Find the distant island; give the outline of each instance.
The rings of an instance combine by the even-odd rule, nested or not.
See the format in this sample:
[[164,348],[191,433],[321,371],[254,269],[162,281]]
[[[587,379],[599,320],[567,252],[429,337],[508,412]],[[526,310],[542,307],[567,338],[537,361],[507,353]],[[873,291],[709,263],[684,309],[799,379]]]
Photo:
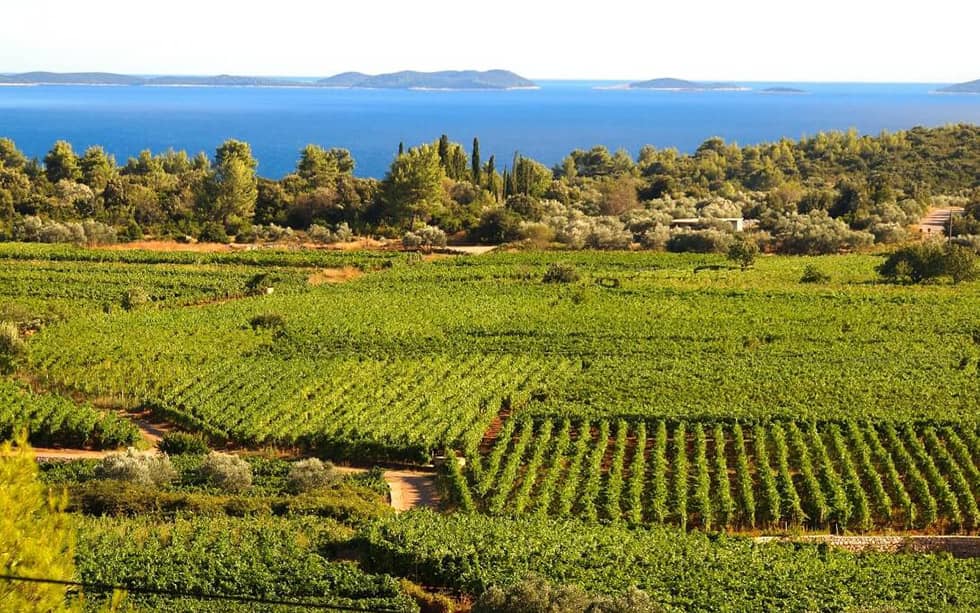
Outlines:
[[941,88],[935,91],[941,93],[955,93],[976,94],[980,94],[980,79],[972,81],[956,84]]
[[41,71],[16,74],[0,74],[0,85],[79,85],[148,86],[247,87],[298,87],[391,89],[492,90],[523,89],[536,87],[535,83],[512,72],[501,70],[484,71],[460,71],[422,72],[407,71],[377,75],[371,75],[355,72],[346,72],[325,79],[308,81],[279,78],[226,75],[208,76],[168,76],[146,77],[100,72],[59,73]]
[[671,91],[747,91],[748,89],[735,84],[728,83],[708,82],[697,82],[673,78],[658,78],[656,79],[631,83],[625,87],[629,89],[641,89]]
[[504,70],[476,71],[450,71],[428,72],[405,71],[375,75],[370,75],[354,72],[347,72],[317,81],[318,86],[331,87],[385,89],[485,89],[524,89],[537,87],[535,83],[512,72]]
[[791,87],[779,86],[762,89],[760,93],[771,94],[803,94],[810,93],[805,90]]

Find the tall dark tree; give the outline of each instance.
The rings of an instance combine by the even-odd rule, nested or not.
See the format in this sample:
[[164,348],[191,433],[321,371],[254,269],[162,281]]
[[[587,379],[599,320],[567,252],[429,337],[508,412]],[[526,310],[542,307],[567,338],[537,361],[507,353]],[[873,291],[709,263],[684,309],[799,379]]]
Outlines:
[[448,170],[450,166],[450,142],[448,137],[446,134],[442,134],[439,139],[437,149],[440,162],[444,170]]
[[481,174],[482,170],[479,139],[475,137],[473,140],[473,144],[471,157],[472,175],[472,183],[477,186],[481,186]]

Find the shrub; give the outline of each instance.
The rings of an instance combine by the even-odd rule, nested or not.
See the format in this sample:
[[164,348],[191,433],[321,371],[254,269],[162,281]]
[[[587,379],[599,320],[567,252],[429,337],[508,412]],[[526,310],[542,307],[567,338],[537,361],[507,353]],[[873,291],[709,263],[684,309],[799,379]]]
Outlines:
[[249,279],[245,286],[246,292],[250,295],[260,295],[270,293],[268,292],[274,288],[274,278],[268,273],[258,273]]
[[579,273],[572,264],[556,262],[549,265],[542,279],[543,283],[573,283],[578,281],[580,277]]
[[207,456],[201,466],[201,475],[207,482],[223,491],[234,493],[241,492],[251,487],[252,481],[252,468],[244,459],[233,455],[211,452]]
[[434,226],[425,226],[413,232],[411,231],[405,234],[402,240],[403,245],[407,248],[424,248],[441,247],[447,245],[447,238],[445,232],[439,228]]
[[879,274],[886,279],[893,281],[908,281],[915,283],[948,275],[955,283],[976,278],[976,255],[971,249],[957,245],[944,245],[938,242],[927,242],[902,248],[894,252],[877,269]]
[[271,330],[282,330],[285,326],[285,319],[281,314],[275,313],[265,313],[254,316],[249,320],[249,324],[254,331],[262,329]]
[[727,256],[728,259],[738,264],[743,271],[750,268],[754,263],[759,251],[759,247],[755,241],[740,235],[734,239],[728,249]]
[[142,307],[150,302],[150,296],[143,288],[138,287],[128,289],[124,292],[120,302],[122,307],[126,310],[129,311]]
[[733,240],[731,234],[719,230],[711,229],[700,230],[682,229],[672,233],[666,244],[667,250],[673,252],[720,253],[726,252]]
[[320,244],[329,244],[335,242],[333,233],[326,227],[319,224],[313,224],[308,228],[307,233],[308,237],[312,242]]
[[226,244],[230,242],[230,239],[223,225],[215,222],[209,222],[204,225],[198,236],[198,240],[202,242],[219,243]]
[[159,450],[171,456],[180,455],[203,455],[208,453],[208,447],[207,443],[201,435],[182,432],[168,432],[162,438],[159,445]]
[[107,456],[96,467],[96,477],[103,479],[109,479],[143,485],[153,485],[159,487],[167,485],[175,479],[176,473],[169,458],[166,454],[155,454],[148,452],[139,452],[130,447],[126,452]]
[[332,463],[322,461],[316,458],[310,458],[293,463],[290,467],[287,480],[289,490],[295,493],[309,492],[326,487],[336,480],[337,476]]
[[20,335],[18,327],[13,323],[4,321],[0,323],[0,373],[6,374],[13,370],[17,359],[23,355],[26,350],[26,346]]
[[947,246],[944,261],[944,272],[957,284],[963,281],[973,280],[977,278],[976,256],[976,252],[971,248],[955,244]]
[[554,586],[540,576],[531,575],[515,585],[504,588],[494,586],[485,591],[474,604],[472,611],[476,613],[579,613],[587,610],[590,604],[589,596],[579,586]]
[[647,249],[651,249],[660,250],[665,249],[670,237],[670,232],[668,226],[664,225],[657,225],[646,230],[640,235],[639,240],[641,246]]
[[805,283],[822,284],[830,281],[830,276],[822,271],[812,264],[808,264],[804,269],[803,275],[800,280],[801,283]]
[[537,575],[530,575],[521,582],[505,588],[494,586],[485,591],[473,606],[472,613],[588,613],[657,613],[665,609],[655,603],[647,593],[634,587],[620,596],[600,596],[592,599],[583,589],[576,585],[568,585],[556,586]]
[[479,222],[470,232],[469,238],[477,242],[487,244],[497,244],[515,241],[521,238],[521,219],[519,215],[512,211],[505,208],[496,208],[485,211],[481,216]]

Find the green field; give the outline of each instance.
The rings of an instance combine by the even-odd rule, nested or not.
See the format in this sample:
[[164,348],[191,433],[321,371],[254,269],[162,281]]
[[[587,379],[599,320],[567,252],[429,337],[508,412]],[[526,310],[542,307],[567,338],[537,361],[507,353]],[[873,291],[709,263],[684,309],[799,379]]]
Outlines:
[[[492,585],[509,585],[534,572],[557,584],[576,584],[594,594],[619,594],[636,585],[668,610],[972,610],[980,603],[978,564],[944,555],[843,553],[815,545],[762,545],[746,537],[762,533],[978,534],[980,524],[980,283],[884,284],[875,275],[881,256],[765,257],[743,272],[716,255],[535,252],[420,259],[394,254],[261,251],[214,255],[111,251],[0,244],[0,312],[26,330],[27,352],[16,364],[16,377],[48,392],[33,392],[7,378],[0,383],[0,434],[7,438],[24,429],[35,444],[106,448],[136,443],[139,437],[132,424],[105,406],[152,410],[155,417],[207,437],[212,446],[271,447],[366,465],[388,460],[424,463],[447,449],[467,461],[450,461],[440,477],[447,514],[413,512],[395,517],[377,498],[377,482],[344,482],[323,493],[295,495],[285,489],[288,463],[251,458],[255,483],[242,495],[218,491],[200,481],[200,459],[175,458],[177,482],[157,488],[100,481],[92,461],[45,467],[46,483],[67,486],[78,523],[77,573],[85,580],[208,594],[244,589],[249,596],[415,610],[396,578],[476,596]],[[142,610],[232,610],[202,599],[133,595],[130,602]],[[554,263],[570,264],[580,276],[574,283],[544,283],[545,271]],[[308,281],[336,268],[356,268],[366,273],[341,283],[314,284]],[[831,278],[823,284],[800,283],[805,267],[814,265]],[[123,308],[124,295],[139,288],[150,300]],[[275,289],[271,294],[251,290],[257,277]]]
[[[345,283],[188,309],[153,309],[108,315],[98,313],[46,328],[31,341],[30,372],[53,384],[93,394],[135,396],[175,419],[243,442],[279,444],[346,440],[395,452],[472,444],[503,406],[537,415],[600,418],[736,419],[751,423],[775,419],[916,421],[935,420],[976,424],[980,409],[980,379],[978,375],[980,302],[974,299],[977,285],[909,287],[876,283],[874,256],[843,256],[818,259],[767,257],[747,272],[729,268],[716,256],[613,254],[506,254],[476,259],[452,259],[412,266],[401,265]],[[585,276],[574,286],[541,283],[547,263],[555,261],[574,262]],[[799,284],[804,265],[814,262],[833,277],[827,285]],[[284,329],[256,332],[247,324],[254,316],[271,313],[283,316]],[[424,417],[453,417],[453,426],[434,433]],[[701,266],[722,266],[721,270],[695,270]],[[384,424],[373,415],[383,410]],[[93,265],[97,276],[105,265]]]

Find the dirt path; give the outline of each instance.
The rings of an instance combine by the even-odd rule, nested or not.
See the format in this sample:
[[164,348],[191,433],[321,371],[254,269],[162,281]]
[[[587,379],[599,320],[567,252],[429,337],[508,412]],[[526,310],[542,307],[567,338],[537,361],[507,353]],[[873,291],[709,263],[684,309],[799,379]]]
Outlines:
[[941,237],[945,236],[948,231],[951,218],[954,214],[962,214],[964,209],[961,207],[950,207],[948,208],[933,208],[927,211],[926,215],[922,219],[917,227],[922,234],[928,237],[932,236]]

